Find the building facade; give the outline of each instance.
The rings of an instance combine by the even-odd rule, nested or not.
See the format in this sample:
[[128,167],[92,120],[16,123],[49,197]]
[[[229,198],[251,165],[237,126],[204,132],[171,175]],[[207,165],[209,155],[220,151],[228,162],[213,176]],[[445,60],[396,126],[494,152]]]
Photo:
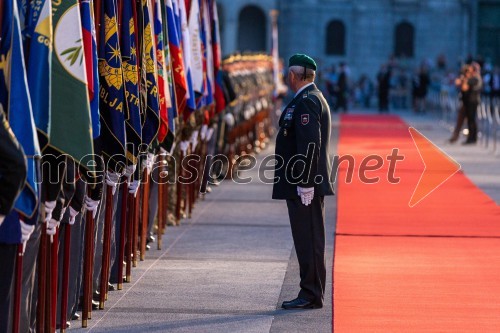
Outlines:
[[497,63],[500,61],[500,0],[238,0],[219,0],[219,14],[221,18],[222,47],[225,54],[237,51],[269,51],[271,47],[271,26],[270,11],[276,8],[279,12],[280,57],[286,58],[297,51],[311,54],[324,67],[341,62],[347,62],[354,77],[365,73],[373,77],[382,63],[386,63],[391,55],[413,67],[425,59],[434,62],[440,56],[446,60],[448,68],[455,68],[458,63],[468,55],[481,53],[483,57]]

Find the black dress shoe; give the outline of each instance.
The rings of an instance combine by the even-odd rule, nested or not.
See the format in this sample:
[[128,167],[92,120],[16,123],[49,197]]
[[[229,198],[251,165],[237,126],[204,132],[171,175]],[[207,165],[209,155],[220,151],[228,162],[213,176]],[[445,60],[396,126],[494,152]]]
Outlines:
[[115,291],[116,289],[114,285],[110,283],[108,283],[108,291]]
[[78,320],[80,319],[80,315],[78,313],[74,313],[71,318],[71,320]]
[[149,235],[146,240],[147,245],[148,244],[152,242],[155,242],[155,237],[151,235]]
[[318,308],[321,306],[317,306],[315,303],[305,299],[301,298],[297,298],[291,301],[287,301],[283,302],[282,307],[284,309],[311,309]]
[[461,144],[463,145],[474,145],[476,144],[476,140],[466,140],[466,141]]

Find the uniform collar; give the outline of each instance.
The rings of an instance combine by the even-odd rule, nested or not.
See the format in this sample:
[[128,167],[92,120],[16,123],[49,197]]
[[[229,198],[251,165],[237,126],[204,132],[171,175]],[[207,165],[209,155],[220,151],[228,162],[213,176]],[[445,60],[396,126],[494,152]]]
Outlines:
[[294,97],[295,98],[303,91],[307,88],[314,84],[314,82],[312,82],[310,83],[305,85],[299,89],[296,93]]

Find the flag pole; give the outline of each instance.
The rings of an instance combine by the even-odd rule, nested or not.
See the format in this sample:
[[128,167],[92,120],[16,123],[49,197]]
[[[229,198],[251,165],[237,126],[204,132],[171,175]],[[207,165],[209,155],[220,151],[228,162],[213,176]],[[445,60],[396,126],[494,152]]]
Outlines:
[[93,292],[92,287],[92,283],[93,267],[92,260],[93,254],[94,230],[94,222],[91,210],[86,212],[85,233],[85,250],[83,278],[83,287],[82,310],[82,327],[86,328],[88,324],[87,320],[90,319],[90,313],[92,296]]
[[104,309],[104,303],[106,299],[107,290],[108,284],[108,269],[110,256],[111,244],[112,213],[113,207],[112,202],[113,198],[112,187],[107,185],[106,190],[105,215],[104,228],[103,248],[102,255],[102,260],[100,282],[100,295],[99,309]]
[[[130,283],[131,281],[132,252],[133,227],[134,223],[136,207],[136,203],[140,198],[134,198],[133,194],[128,194],[128,207],[129,205],[127,224],[127,234],[125,248],[126,271],[125,276],[126,274],[125,282]],[[123,279],[123,276],[120,278]]]
[[60,325],[62,333],[66,332],[67,326],[66,327],[67,317],[68,300],[69,276],[69,265],[70,255],[71,233],[71,224],[65,225],[64,244],[63,270],[63,274],[61,292],[61,304]]
[[[149,219],[149,205],[150,175],[147,168],[145,168],[143,173],[144,177],[143,191],[142,208],[142,214],[141,218],[142,222],[141,239],[141,249],[146,246],[146,235],[147,227]],[[134,251],[134,260],[136,256],[137,251]],[[136,243],[136,239],[134,239],[134,244]]]
[[[179,172],[180,172],[179,176],[176,180],[177,184],[176,185],[177,189],[176,197],[177,195],[176,206],[176,224],[180,226],[181,205],[182,189],[182,185],[179,179],[182,175],[183,177],[183,168],[181,167]],[[182,163],[184,156],[182,149],[181,148],[180,155],[180,163]]]
[[59,228],[56,228],[56,232],[51,239],[51,245],[50,243],[51,251],[51,280],[50,278],[51,290],[50,296],[51,304],[51,310],[50,315],[51,321],[51,328],[54,332],[56,328],[57,308],[57,299],[58,277],[58,254],[59,232]]
[[[139,248],[138,249],[139,228],[139,218],[135,218],[133,221],[133,229],[132,250],[132,267],[136,267],[137,265],[138,259],[138,255],[137,255]],[[147,204],[146,207],[146,211],[148,210],[149,204]],[[144,187],[148,186],[147,182],[145,185],[144,183]],[[136,216],[140,212],[136,211]],[[148,199],[146,202],[149,203]],[[144,211],[142,212],[144,215]],[[147,219],[146,222],[147,224]],[[143,208],[144,209],[144,205]]]
[[47,233],[46,236],[46,275],[44,289],[45,287],[45,300],[44,309],[45,307],[44,316],[44,330],[47,332],[52,332],[51,321],[51,290],[52,286],[51,282],[52,274],[51,264],[52,260],[51,252],[52,244],[51,242],[52,238]]
[[125,247],[127,227],[127,209],[128,189],[127,182],[122,183],[122,195],[121,208],[120,231],[119,247],[118,262],[118,280],[117,289],[122,291],[123,287],[123,261],[125,257]]
[[161,212],[163,217],[162,230],[162,234],[166,233],[165,232],[166,227],[168,219],[168,205],[169,201],[168,182],[168,172],[169,171],[164,168],[168,168],[168,164],[166,160],[166,155],[163,156],[162,164],[162,168],[161,170],[165,172],[166,170],[166,178],[164,182],[162,181],[159,185],[163,190],[164,195],[163,198],[163,206],[164,208],[162,212]]
[[[95,0],[94,4],[94,8],[96,33],[96,44],[98,49],[101,44],[100,36],[101,37],[100,31],[102,27],[101,26],[101,18],[103,6],[102,5],[102,0]],[[91,318],[92,306],[93,293],[92,286],[92,281],[88,281],[89,285],[90,293],[86,296],[90,299],[88,299],[88,313],[89,319]],[[103,298],[104,296],[102,292],[103,286],[101,285],[101,292],[100,297],[101,297],[99,306],[100,310],[104,308],[104,303]],[[105,221],[107,218],[108,212],[107,199],[106,201],[106,212]],[[95,244],[90,244],[90,248],[92,249],[92,253],[95,249]],[[93,269],[93,265],[94,261],[93,258],[89,258],[92,265],[90,268]],[[101,283],[102,285],[102,271],[103,267],[101,267]],[[105,258],[103,254],[102,260],[105,261]],[[110,189],[107,193],[112,194]],[[105,250],[103,246],[103,253]],[[106,227],[105,230],[106,233]]]
[[[186,209],[188,212],[188,219],[191,219],[194,202],[194,185],[191,179],[188,182],[186,190],[186,200],[187,204],[186,205]],[[194,154],[193,144],[189,142],[189,148],[190,154]]]
[[[137,251],[137,233],[136,228],[139,223],[139,214],[140,210],[139,208],[140,202],[137,198],[134,201],[134,215],[132,221],[134,229],[132,231],[132,237],[136,237],[132,239],[136,242],[136,247],[133,246],[134,242],[130,243],[132,247],[132,251]],[[133,252],[133,257],[132,255],[131,260],[137,257],[137,252]]]
[[16,270],[15,290],[14,297],[13,326],[13,333],[19,333],[21,303],[22,285],[22,276],[23,258],[25,247],[25,243],[20,243],[22,244],[18,244],[15,268]]
[[94,10],[95,20],[96,38],[96,42],[98,48],[100,44],[100,33],[101,25],[102,5],[102,0],[94,0]]
[[[137,197],[131,196],[131,200],[134,206],[133,213],[131,220],[131,229],[130,251],[133,256],[130,257],[130,265],[127,266],[127,279],[131,280],[130,271],[132,264],[135,268],[137,261],[137,244],[140,208],[142,196],[142,201],[148,202],[148,197],[147,199],[144,195],[145,188],[138,192]],[[139,14],[138,12],[139,8],[142,14],[143,10],[141,0],[132,0],[136,3],[133,7],[133,12],[135,35],[134,33],[137,53],[137,66],[139,78],[139,82],[138,86],[140,95],[142,92],[142,85],[140,84],[142,79],[142,61],[138,59],[142,59],[142,41],[140,37],[143,33],[143,28],[142,15],[139,23]],[[145,257],[145,230],[147,230],[147,224],[142,223],[140,257],[143,261]],[[146,185],[141,182],[141,186]],[[144,173],[142,177],[145,177]]]
[[[47,266],[47,242],[46,225],[43,221],[41,228],[42,228],[41,235],[39,250],[38,275],[38,291],[37,314],[37,320],[36,320],[38,332],[43,332],[45,327],[45,313],[46,291],[46,284],[47,274],[46,270]],[[45,211],[43,203],[40,208],[42,211],[42,220],[46,219],[45,218]]]
[[164,217],[163,213],[164,209],[164,189],[162,185],[161,176],[163,169],[163,157],[160,153],[159,157],[158,155],[160,164],[158,182],[157,187],[158,185],[158,199],[157,197],[158,202],[157,225],[157,249],[161,251],[162,245],[162,239],[163,229]]

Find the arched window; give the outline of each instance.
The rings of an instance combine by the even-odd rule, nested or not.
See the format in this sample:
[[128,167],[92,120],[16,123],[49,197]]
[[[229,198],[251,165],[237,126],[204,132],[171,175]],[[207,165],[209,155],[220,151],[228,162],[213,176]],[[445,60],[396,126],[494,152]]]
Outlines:
[[257,6],[250,5],[243,8],[239,14],[238,25],[238,47],[239,51],[266,51],[266,29],[267,25],[265,13]]
[[394,53],[396,57],[407,57],[412,58],[414,55],[414,43],[415,33],[413,25],[407,22],[402,22],[397,25],[395,29],[394,40]]
[[329,23],[327,27],[326,40],[326,55],[345,55],[345,26],[343,22],[339,20],[334,20]]

